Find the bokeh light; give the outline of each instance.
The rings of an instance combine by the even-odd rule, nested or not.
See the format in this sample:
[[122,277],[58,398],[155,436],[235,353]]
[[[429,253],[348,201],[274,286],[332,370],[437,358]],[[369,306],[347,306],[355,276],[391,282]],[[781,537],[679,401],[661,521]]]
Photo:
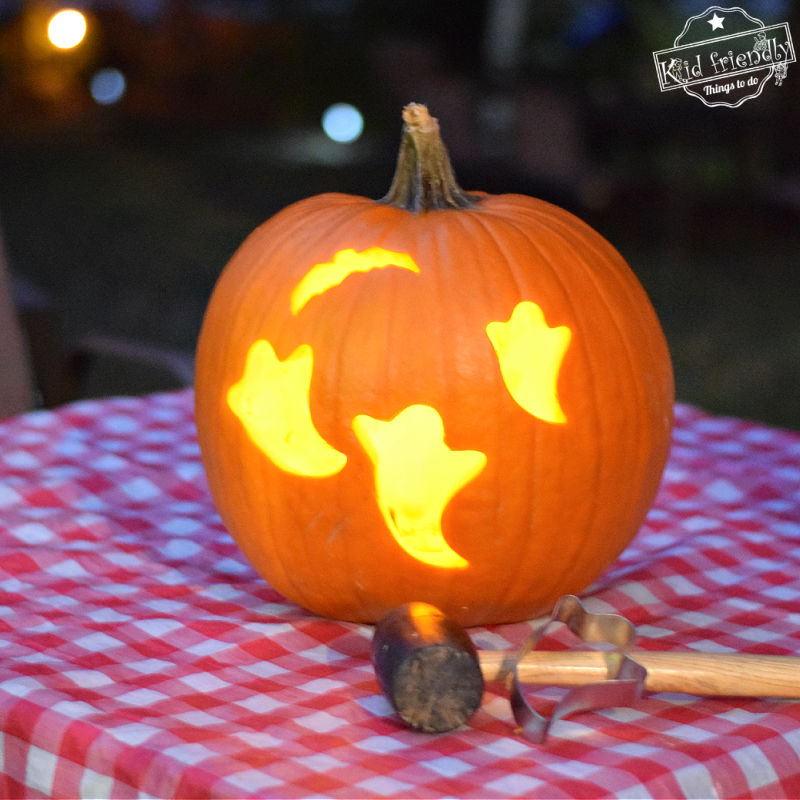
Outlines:
[[123,73],[115,68],[108,67],[100,69],[93,74],[90,80],[89,89],[92,97],[99,105],[111,105],[119,102],[124,95],[127,87],[127,82]]
[[76,47],[84,38],[87,28],[86,18],[82,13],[74,9],[62,9],[52,16],[48,24],[48,38],[53,45],[61,49],[70,49]]
[[322,115],[322,128],[326,135],[335,142],[348,143],[356,141],[361,135],[364,125],[363,117],[360,111],[352,105],[347,103],[335,103],[327,108]]

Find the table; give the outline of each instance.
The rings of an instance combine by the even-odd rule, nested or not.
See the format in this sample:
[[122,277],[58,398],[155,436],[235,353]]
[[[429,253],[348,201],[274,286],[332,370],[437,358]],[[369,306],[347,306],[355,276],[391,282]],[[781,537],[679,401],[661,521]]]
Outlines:
[[[0,422],[0,796],[5,797],[554,797],[800,797],[800,702],[648,694],[634,707],[591,712],[560,720],[543,746],[515,736],[504,686],[489,686],[480,712],[457,731],[433,736],[404,729],[380,694],[369,661],[371,627],[317,618],[283,599],[251,570],[222,526],[208,494],[195,437],[190,390],[140,397],[82,401],[54,411],[37,411]],[[658,498],[642,530],[620,559],[582,596],[590,610],[622,612],[635,624],[642,649],[800,654],[800,435],[677,405],[673,449]],[[471,630],[474,640],[482,647],[516,647],[535,625],[530,622]]]

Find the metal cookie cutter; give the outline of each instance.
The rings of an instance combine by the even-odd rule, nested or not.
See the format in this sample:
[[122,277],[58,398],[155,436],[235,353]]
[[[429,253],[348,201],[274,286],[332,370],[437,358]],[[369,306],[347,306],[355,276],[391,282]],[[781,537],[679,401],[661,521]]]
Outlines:
[[[513,713],[520,733],[535,743],[544,743],[551,725],[558,719],[577,712],[632,705],[641,697],[648,671],[627,653],[635,638],[635,627],[619,614],[597,614],[589,612],[575,595],[564,595],[557,603],[549,620],[530,636],[523,644],[518,654],[512,677],[510,700]],[[536,649],[550,628],[557,623],[562,623],[580,640],[587,643],[606,643],[613,647],[603,654],[606,661],[609,678],[600,682],[578,685],[566,691],[549,716],[545,717],[533,708],[526,696],[545,684],[523,683],[520,674],[520,664],[527,655]]]

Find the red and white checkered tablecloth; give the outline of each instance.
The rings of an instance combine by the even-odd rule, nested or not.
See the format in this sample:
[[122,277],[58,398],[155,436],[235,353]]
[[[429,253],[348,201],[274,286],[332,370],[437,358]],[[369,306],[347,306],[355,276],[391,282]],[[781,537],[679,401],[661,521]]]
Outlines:
[[[648,694],[634,707],[586,713],[557,722],[545,744],[538,747],[515,735],[504,688],[489,686],[481,711],[455,732],[433,736],[404,729],[378,690],[369,659],[371,628],[314,617],[286,601],[254,574],[222,527],[207,492],[193,425],[191,392],[80,402],[56,411],[33,412],[0,423],[0,797],[268,798],[273,797],[800,797],[800,702]],[[679,404],[672,453],[658,499],[641,533],[614,566],[584,596],[590,610],[621,612],[637,626],[640,648],[800,655],[800,435],[738,420],[714,417]],[[533,627],[526,623],[470,631],[479,647],[516,647]]]

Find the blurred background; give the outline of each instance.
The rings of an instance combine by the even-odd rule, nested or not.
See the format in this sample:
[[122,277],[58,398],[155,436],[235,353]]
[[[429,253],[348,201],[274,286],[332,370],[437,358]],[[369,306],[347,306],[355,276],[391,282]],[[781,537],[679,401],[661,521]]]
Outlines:
[[[678,397],[712,411],[800,429],[800,343],[800,164],[797,141],[800,118],[800,67],[791,64],[782,86],[770,85],[739,108],[709,107],[679,90],[660,93],[652,53],[670,47],[689,17],[707,9],[707,2],[606,0],[101,0],[63,4],[74,11],[50,25],[62,4],[40,0],[0,0],[0,227],[26,343],[34,359],[40,405],[54,405],[80,397],[148,392],[185,386],[191,381],[192,353],[210,291],[231,253],[255,226],[290,202],[324,191],[341,191],[379,198],[389,187],[399,140],[401,106],[410,101],[425,102],[439,121],[463,188],[530,194],[562,205],[588,221],[619,248],[647,290],[660,317],[673,354]],[[748,0],[745,10],[768,25],[784,22],[797,33],[799,1]]]

